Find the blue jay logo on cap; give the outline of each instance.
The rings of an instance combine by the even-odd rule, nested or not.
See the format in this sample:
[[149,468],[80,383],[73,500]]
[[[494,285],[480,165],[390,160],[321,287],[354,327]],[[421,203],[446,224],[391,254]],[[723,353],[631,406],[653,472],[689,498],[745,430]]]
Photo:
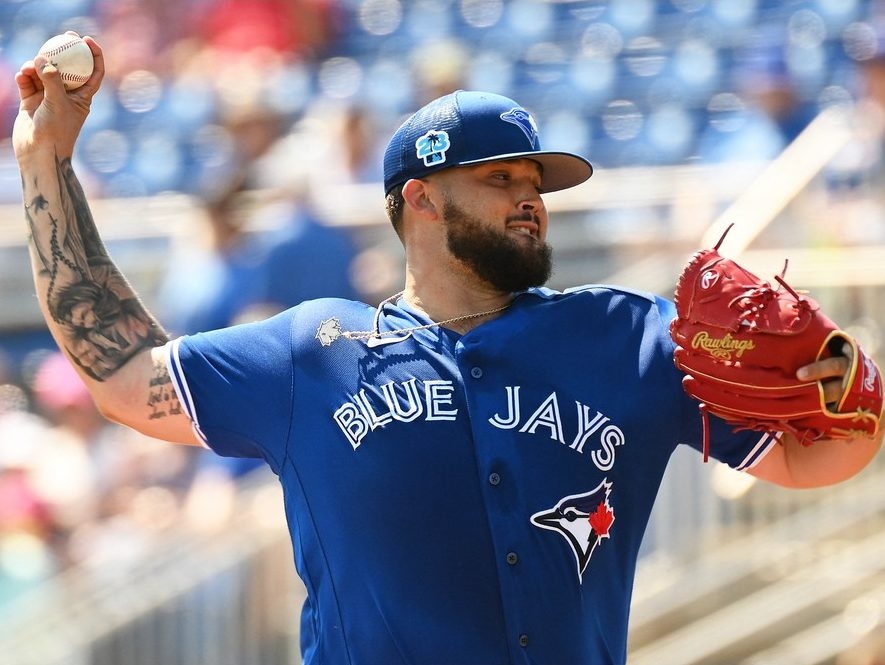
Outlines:
[[520,107],[516,107],[500,115],[501,119],[517,126],[524,132],[532,145],[534,147],[538,139],[538,130],[534,118],[524,109]]
[[446,162],[446,152],[451,147],[448,132],[440,130],[430,130],[415,141],[416,155],[419,159],[423,159],[425,166],[434,166]]

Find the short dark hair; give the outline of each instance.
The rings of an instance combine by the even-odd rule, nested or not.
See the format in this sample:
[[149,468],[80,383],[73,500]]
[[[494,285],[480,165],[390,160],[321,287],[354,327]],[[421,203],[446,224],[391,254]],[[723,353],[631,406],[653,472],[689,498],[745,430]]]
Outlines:
[[398,236],[403,239],[403,216],[405,203],[402,193],[404,185],[400,184],[392,188],[386,196],[386,210],[388,218]]

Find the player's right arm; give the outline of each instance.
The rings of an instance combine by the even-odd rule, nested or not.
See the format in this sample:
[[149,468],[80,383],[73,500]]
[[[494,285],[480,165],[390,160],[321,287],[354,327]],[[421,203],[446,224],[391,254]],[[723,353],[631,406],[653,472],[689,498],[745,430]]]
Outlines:
[[56,71],[41,58],[25,63],[15,77],[20,96],[20,108],[13,131],[13,145],[21,174],[25,215],[29,230],[29,249],[38,301],[51,334],[84,379],[99,409],[107,417],[156,438],[185,443],[198,443],[187,415],[182,412],[166,370],[167,335],[145,307],[110,258],[98,234],[82,188],[72,168],[73,148],[104,74],[104,63],[100,46],[87,37],[95,62],[95,72],[85,85],[67,93]]

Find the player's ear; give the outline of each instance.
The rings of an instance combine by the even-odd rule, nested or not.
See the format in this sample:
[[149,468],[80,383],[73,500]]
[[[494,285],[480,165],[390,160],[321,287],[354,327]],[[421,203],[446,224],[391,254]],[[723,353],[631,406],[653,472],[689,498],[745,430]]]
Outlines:
[[437,207],[433,199],[430,184],[428,181],[421,179],[410,179],[403,185],[402,194],[406,208],[421,216],[437,216]]

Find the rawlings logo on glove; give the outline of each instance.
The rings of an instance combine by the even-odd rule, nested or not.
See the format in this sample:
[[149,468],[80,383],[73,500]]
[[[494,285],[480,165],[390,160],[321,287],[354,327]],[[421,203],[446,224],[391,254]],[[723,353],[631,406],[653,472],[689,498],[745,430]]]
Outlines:
[[[821,438],[834,439],[876,435],[882,415],[883,393],[882,376],[874,361],[862,352],[856,341],[820,312],[817,301],[792,289],[781,275],[776,277],[777,287],[763,281],[733,261],[718,254],[725,233],[713,249],[700,250],[689,261],[678,280],[675,296],[677,314],[670,325],[670,334],[676,344],[674,362],[686,374],[682,384],[688,394],[699,401],[704,420],[704,460],[708,458],[708,433],[706,413],[713,413],[739,429],[790,432],[806,446]],[[849,360],[849,369],[843,378],[841,397],[828,404],[820,381],[799,381],[795,375],[799,367],[840,354]]]
[[720,360],[729,361],[742,357],[745,351],[753,350],[757,347],[752,340],[736,340],[729,332],[720,338],[712,338],[707,330],[702,330],[695,335],[691,342],[691,348],[704,350],[712,356]]

